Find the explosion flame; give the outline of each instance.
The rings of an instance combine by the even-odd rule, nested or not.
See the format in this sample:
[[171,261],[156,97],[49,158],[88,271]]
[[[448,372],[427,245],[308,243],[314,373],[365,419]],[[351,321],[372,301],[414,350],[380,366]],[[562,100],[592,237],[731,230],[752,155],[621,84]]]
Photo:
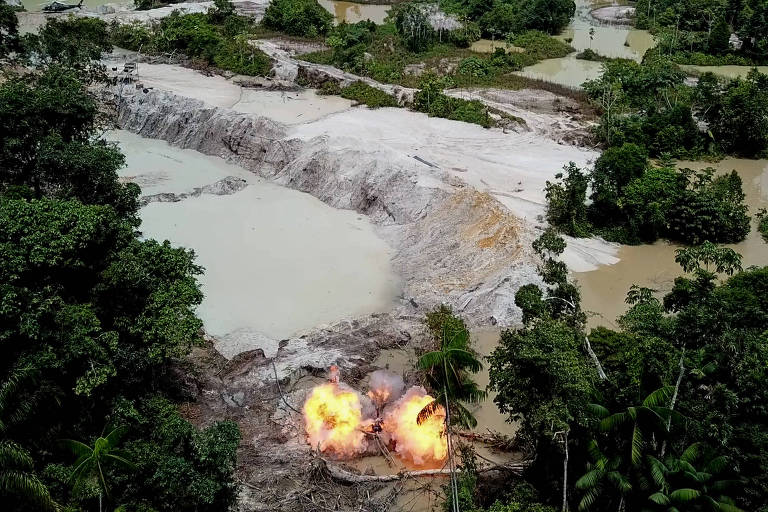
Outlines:
[[418,414],[425,406],[433,402],[434,398],[427,394],[424,388],[415,386],[409,389],[407,393],[396,402],[385,418],[384,427],[391,435],[396,444],[395,450],[401,457],[411,460],[418,465],[442,461],[447,455],[447,441],[444,435],[446,414],[443,407],[439,406],[433,415],[420,424],[417,423]]
[[362,416],[362,408],[358,392],[336,383],[330,382],[314,388],[304,404],[304,414],[306,430],[310,444],[322,451],[330,451],[342,456],[351,456],[365,450],[366,444],[361,428]]
[[419,425],[417,419],[419,412],[434,400],[422,387],[412,387],[398,401],[391,402],[401,395],[404,387],[402,378],[388,372],[378,371],[371,374],[369,396],[376,405],[378,415],[384,407],[384,420],[366,417],[361,399],[366,398],[339,381],[338,368],[332,367],[329,381],[313,388],[304,405],[304,418],[309,443],[321,451],[344,457],[349,457],[365,452],[368,444],[366,434],[394,447],[395,452],[403,459],[418,465],[435,464],[447,457],[447,441],[444,434],[446,413],[443,407],[438,407],[433,415]]

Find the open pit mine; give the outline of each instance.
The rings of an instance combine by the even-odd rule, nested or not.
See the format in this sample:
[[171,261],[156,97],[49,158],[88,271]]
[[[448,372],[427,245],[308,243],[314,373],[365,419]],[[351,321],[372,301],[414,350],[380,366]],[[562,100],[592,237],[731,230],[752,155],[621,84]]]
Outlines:
[[419,414],[435,400],[421,386],[413,386],[403,394],[404,384],[399,376],[383,371],[375,371],[371,377],[371,388],[365,396],[339,380],[338,367],[332,367],[329,382],[318,385],[311,390],[303,408],[308,443],[320,452],[342,459],[379,451],[386,457],[392,450],[405,462],[418,466],[430,467],[440,464],[447,457],[447,441],[445,435],[445,409],[438,405],[431,415],[419,421]]

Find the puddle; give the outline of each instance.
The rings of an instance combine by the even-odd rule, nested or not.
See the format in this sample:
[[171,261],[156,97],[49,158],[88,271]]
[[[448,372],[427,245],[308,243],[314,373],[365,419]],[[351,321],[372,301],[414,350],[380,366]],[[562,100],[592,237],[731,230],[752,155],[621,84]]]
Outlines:
[[516,74],[530,78],[541,80],[558,84],[573,88],[579,88],[585,81],[599,77],[602,71],[602,63],[593,61],[580,60],[575,58],[574,53],[569,56],[556,59],[550,59],[544,60],[534,65],[525,68]]
[[141,210],[142,231],[146,237],[164,240],[193,249],[206,272],[200,279],[205,298],[198,310],[207,332],[217,337],[228,336],[222,351],[229,355],[258,345],[267,352],[278,349],[259,339],[260,334],[280,339],[321,324],[390,309],[400,286],[390,267],[390,249],[376,234],[367,219],[352,211],[331,208],[310,195],[265,182],[240,168],[190,150],[175,148],[162,141],[147,139],[123,132],[113,132],[110,139],[119,141],[127,157],[127,167],[120,171],[125,178],[139,176],[149,193],[184,190],[233,175],[248,180],[247,188],[228,196],[205,195],[174,203],[151,203]]
[[371,4],[364,4],[352,2],[327,0],[318,0],[319,4],[333,15],[337,23],[345,22],[349,24],[367,20],[372,21],[377,24],[383,24],[391,5]]
[[[616,256],[621,260],[613,265],[604,265],[593,271],[572,274],[581,287],[583,308],[601,314],[589,319],[590,326],[603,325],[615,328],[615,319],[627,310],[624,298],[631,285],[636,284],[665,292],[671,289],[674,278],[681,274],[681,268],[674,262],[675,252],[680,246],[661,241],[649,245],[621,246]],[[768,161],[728,158],[714,164],[703,162],[680,162],[678,166],[699,169],[711,166],[722,172],[729,172],[734,169],[741,175],[750,215],[754,215],[758,209],[768,207]],[[753,220],[752,229],[744,242],[728,245],[741,254],[743,267],[768,264],[768,246],[756,230]]]

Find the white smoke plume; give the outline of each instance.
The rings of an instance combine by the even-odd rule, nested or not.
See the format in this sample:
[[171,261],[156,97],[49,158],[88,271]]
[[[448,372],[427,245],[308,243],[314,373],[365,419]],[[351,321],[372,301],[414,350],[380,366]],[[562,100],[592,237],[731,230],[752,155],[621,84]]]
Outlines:
[[379,413],[387,403],[393,402],[399,398],[403,393],[405,386],[404,382],[401,376],[384,370],[377,370],[370,375],[368,396],[372,401]]

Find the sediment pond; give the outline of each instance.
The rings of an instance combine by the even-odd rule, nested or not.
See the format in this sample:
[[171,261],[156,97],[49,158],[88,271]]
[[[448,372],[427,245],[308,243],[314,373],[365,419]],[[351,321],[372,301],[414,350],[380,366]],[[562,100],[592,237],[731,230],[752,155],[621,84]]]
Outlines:
[[399,290],[399,283],[390,266],[390,249],[376,234],[367,218],[352,211],[333,209],[310,195],[269,183],[238,167],[193,151],[176,148],[162,141],[144,138],[119,130],[109,134],[109,139],[118,142],[127,159],[127,166],[120,172],[124,179],[137,182],[146,194],[187,192],[229,176],[246,179],[247,187],[231,195],[203,194],[176,202],[151,202],[140,211],[144,237],[165,240],[194,250],[199,264],[206,268],[200,280],[205,298],[198,311],[207,332],[220,340],[217,347],[228,357],[245,350],[261,347],[270,358],[278,346],[265,337],[277,340],[322,324],[376,312],[389,310]]

